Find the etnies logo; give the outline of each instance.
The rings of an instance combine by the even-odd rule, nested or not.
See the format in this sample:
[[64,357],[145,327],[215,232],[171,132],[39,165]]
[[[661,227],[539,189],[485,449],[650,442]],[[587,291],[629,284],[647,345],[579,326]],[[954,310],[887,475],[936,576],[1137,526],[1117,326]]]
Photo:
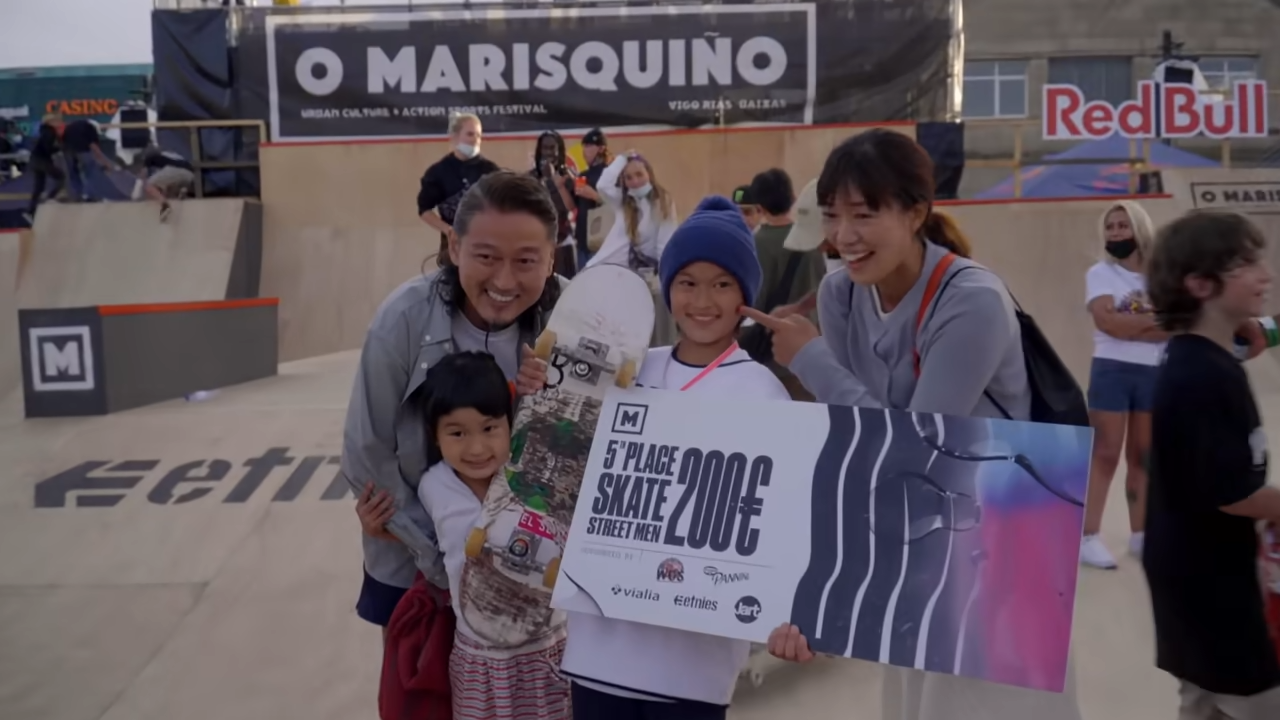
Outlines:
[[744,596],[738,600],[734,608],[734,612],[737,619],[744,624],[750,624],[754,622],[759,618],[762,608],[760,602],[752,596]]
[[716,611],[719,603],[715,600],[691,595],[676,595],[673,599],[673,604],[677,607],[688,608],[707,611]]
[[656,602],[660,600],[660,595],[648,589],[632,588],[626,588],[619,585],[614,585],[611,589],[612,594],[616,596],[621,595],[626,598]]

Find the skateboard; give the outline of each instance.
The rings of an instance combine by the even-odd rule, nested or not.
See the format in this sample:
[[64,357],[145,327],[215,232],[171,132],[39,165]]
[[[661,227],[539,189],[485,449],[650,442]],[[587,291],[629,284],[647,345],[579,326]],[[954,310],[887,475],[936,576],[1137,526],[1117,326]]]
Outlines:
[[641,277],[623,266],[601,265],[580,272],[565,289],[535,347],[536,355],[548,363],[547,385],[539,392],[520,401],[513,425],[511,457],[503,471],[494,479],[484,501],[480,522],[468,536],[458,606],[465,621],[475,633],[496,647],[514,647],[544,635],[552,629],[551,597],[605,393],[612,387],[631,388],[647,352],[656,313],[649,287]]

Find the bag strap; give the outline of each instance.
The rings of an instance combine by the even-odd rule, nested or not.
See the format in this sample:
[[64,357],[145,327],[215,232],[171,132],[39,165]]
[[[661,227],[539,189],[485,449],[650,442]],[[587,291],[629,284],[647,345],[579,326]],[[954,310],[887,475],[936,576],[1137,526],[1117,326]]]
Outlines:
[[[926,298],[936,300],[949,285],[952,280],[966,269],[978,267],[971,265],[959,269],[948,278],[941,288],[937,288],[934,281],[938,279],[938,272],[936,268],[929,284],[926,288]],[[989,389],[984,389],[983,394],[1005,419],[1013,420],[1012,416],[1004,408],[990,393]],[[923,324],[927,303],[922,303],[917,320],[917,336]],[[920,373],[920,361],[918,349],[915,349],[915,374],[918,379]],[[1008,289],[1006,284],[1006,289],[1014,303],[1018,312],[1022,312],[1021,307]],[[955,255],[949,255],[939,262],[940,268],[945,261],[948,265]]]
[[783,303],[790,293],[803,256],[803,252],[791,251],[786,251],[791,253],[782,275],[778,283],[773,289],[768,298],[765,307],[761,309],[766,313],[770,313]]
[[[938,292],[941,281],[947,270],[957,257],[954,253],[947,253],[935,266],[926,285],[917,314],[916,323],[916,333],[918,337],[927,312]],[[920,356],[918,346],[913,348],[915,377],[919,378],[920,373]]]

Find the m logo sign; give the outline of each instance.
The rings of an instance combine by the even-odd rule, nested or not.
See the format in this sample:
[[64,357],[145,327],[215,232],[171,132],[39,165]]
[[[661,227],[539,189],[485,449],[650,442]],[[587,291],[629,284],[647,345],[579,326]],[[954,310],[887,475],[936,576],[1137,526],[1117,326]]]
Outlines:
[[85,391],[95,389],[94,361],[89,328],[85,326],[73,327],[51,327],[29,328],[29,349],[32,374],[32,389],[37,392],[70,391]]
[[648,407],[644,405],[629,403],[618,403],[612,425],[612,431],[616,433],[639,435],[643,434],[646,420]]

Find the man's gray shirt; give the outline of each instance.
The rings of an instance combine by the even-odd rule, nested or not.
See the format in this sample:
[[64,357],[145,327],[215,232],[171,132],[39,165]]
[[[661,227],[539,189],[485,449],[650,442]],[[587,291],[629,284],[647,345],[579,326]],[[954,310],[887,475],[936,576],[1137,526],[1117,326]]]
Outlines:
[[[391,586],[409,588],[418,569],[437,587],[449,587],[438,551],[434,525],[417,498],[417,486],[427,467],[426,427],[421,416],[406,409],[404,403],[422,386],[428,369],[455,349],[451,330],[453,309],[441,293],[438,270],[409,280],[391,293],[377,310],[369,328],[356,373],[345,424],[341,472],[358,495],[368,480],[393,495],[397,510],[386,526],[402,543],[362,535],[365,569],[374,579]],[[531,345],[542,323],[522,340]]]

